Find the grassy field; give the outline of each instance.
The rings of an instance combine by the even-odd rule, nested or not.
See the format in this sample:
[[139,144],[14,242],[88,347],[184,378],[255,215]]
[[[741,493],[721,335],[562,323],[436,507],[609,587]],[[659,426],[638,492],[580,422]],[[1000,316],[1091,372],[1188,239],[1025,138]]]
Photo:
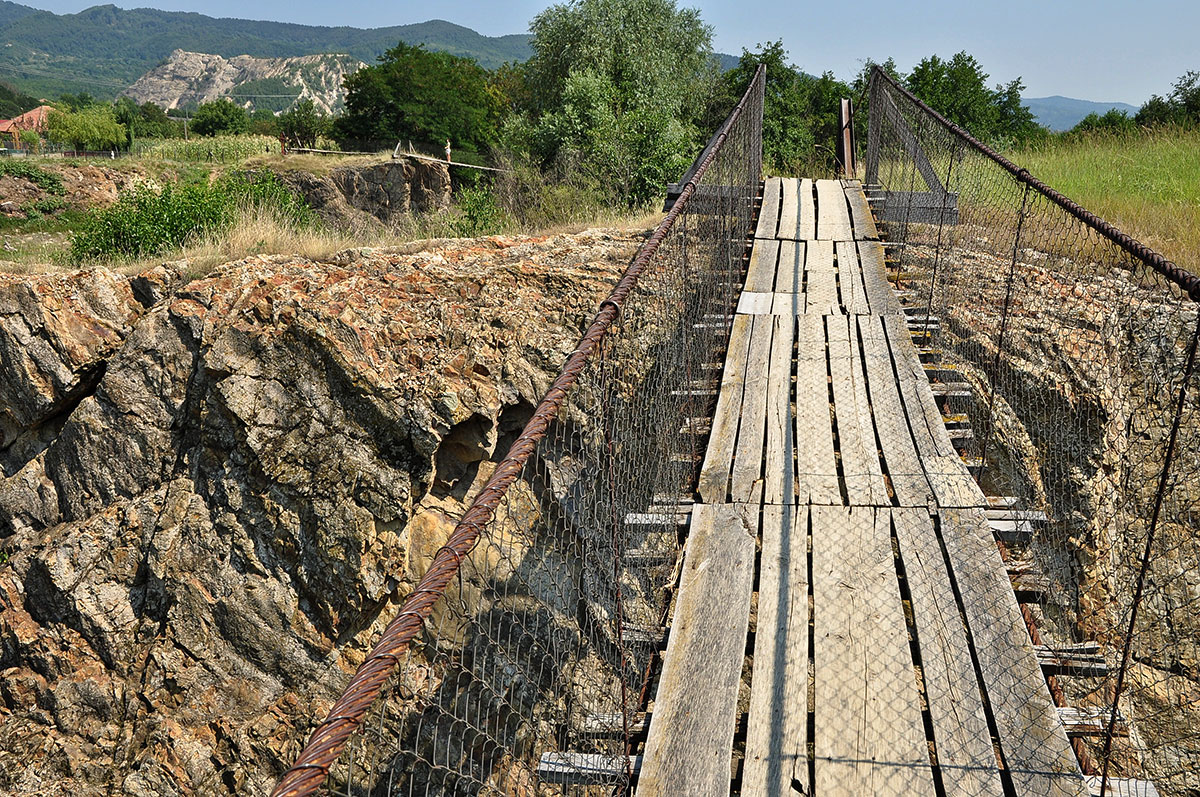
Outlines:
[[1162,129],[1129,136],[1098,135],[1053,141],[1034,148],[1007,153],[1009,158],[1046,183],[1185,268],[1200,274],[1200,130]]

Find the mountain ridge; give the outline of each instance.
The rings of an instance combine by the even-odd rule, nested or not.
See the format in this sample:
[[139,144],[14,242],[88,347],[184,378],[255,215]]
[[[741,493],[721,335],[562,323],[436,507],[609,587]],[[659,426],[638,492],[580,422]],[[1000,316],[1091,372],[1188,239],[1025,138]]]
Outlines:
[[1117,102],[1100,102],[1084,100],[1057,95],[1052,95],[1045,97],[1022,97],[1022,101],[1034,114],[1036,121],[1054,131],[1069,130],[1090,113],[1103,114],[1112,108],[1123,110],[1131,116],[1139,110],[1138,106]]

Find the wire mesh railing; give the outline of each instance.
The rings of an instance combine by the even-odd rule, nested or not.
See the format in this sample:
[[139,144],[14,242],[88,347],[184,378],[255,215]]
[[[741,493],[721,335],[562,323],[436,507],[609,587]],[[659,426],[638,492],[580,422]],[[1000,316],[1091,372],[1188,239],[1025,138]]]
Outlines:
[[[671,211],[639,251],[512,448],[463,516],[413,592],[278,787],[274,794],[539,794],[554,780],[586,781],[621,793],[632,778],[637,715],[648,701],[649,679],[678,564],[680,517],[693,490],[742,272],[761,168],[761,125],[764,71],[762,67],[695,169]],[[545,757],[568,751],[577,757],[557,759],[553,775],[538,767]]]
[[962,454],[976,463],[984,491],[1012,509],[1013,527],[1004,548],[1011,574],[1036,583],[1021,595],[1024,614],[1036,641],[1064,664],[1048,678],[1051,693],[1077,725],[1074,749],[1085,774],[1110,795],[1118,778],[1152,781],[1162,795],[1200,795],[1200,378],[1196,364],[1200,280],[1063,197],[938,115],[877,67],[871,79],[866,183],[895,252],[900,288],[907,291],[933,379],[971,388],[947,392],[946,415],[973,432],[958,438]]

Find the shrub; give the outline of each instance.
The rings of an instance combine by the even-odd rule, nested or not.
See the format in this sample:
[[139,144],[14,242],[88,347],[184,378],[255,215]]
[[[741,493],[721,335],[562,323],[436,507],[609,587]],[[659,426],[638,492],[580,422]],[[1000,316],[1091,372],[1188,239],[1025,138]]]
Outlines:
[[460,237],[473,237],[494,234],[500,231],[504,225],[504,213],[498,205],[492,191],[483,186],[461,188],[457,198],[457,207],[459,215],[451,224],[456,235]]
[[2,160],[0,164],[0,176],[9,176],[23,178],[37,185],[48,193],[59,196],[65,195],[65,190],[61,178],[57,175],[21,160]]
[[133,258],[156,254],[180,247],[199,236],[227,228],[235,219],[240,205],[268,209],[298,225],[310,223],[313,215],[304,201],[289,191],[272,172],[234,172],[213,183],[169,184],[157,191],[143,185],[125,194],[111,207],[91,212],[71,240],[71,260],[77,263],[88,258]]

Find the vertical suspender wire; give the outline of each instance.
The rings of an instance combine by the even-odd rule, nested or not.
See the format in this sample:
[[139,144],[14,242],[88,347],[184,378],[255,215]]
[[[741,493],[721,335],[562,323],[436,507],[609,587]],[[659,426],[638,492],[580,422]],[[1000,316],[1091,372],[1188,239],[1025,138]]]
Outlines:
[[1166,492],[1171,466],[1173,462],[1187,394],[1187,386],[1194,372],[1198,343],[1200,339],[1200,313],[1198,313],[1197,324],[1191,340],[1174,416],[1147,536],[1131,610],[1128,629],[1124,643],[1113,702],[1105,735],[1101,781],[1100,797],[1106,794],[1112,745],[1119,703],[1127,673],[1131,653],[1132,639],[1147,577],[1155,534]]
[[932,305],[942,252],[942,243],[945,226],[945,215],[948,208],[950,193],[950,184],[954,163],[961,144],[955,137],[947,168],[941,206],[939,214],[938,230],[934,261],[927,298],[924,323],[924,346],[930,346]]

